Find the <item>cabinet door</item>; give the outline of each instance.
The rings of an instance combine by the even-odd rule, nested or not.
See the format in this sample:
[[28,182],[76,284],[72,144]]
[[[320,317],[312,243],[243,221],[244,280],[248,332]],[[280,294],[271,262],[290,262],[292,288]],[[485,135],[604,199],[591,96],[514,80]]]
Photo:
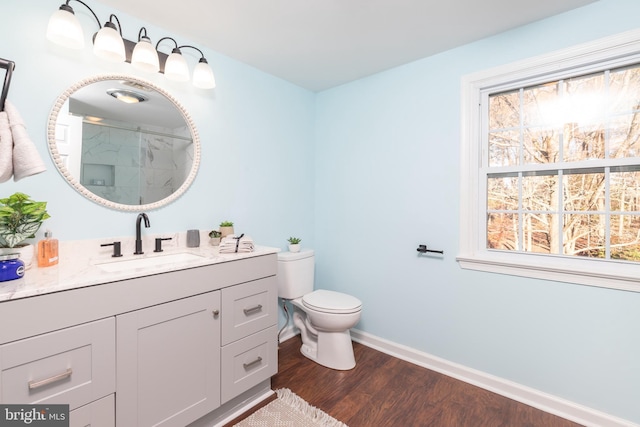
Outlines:
[[220,296],[219,290],[117,316],[117,364],[116,421],[118,426],[184,426],[197,419],[220,406],[220,326],[219,322]]

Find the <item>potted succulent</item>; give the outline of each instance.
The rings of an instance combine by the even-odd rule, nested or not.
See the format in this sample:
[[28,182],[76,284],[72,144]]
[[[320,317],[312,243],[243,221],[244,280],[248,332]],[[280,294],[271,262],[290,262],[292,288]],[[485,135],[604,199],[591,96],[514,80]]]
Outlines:
[[41,226],[43,221],[51,217],[46,210],[47,202],[36,202],[24,193],[17,192],[7,198],[0,199],[0,253],[20,253],[20,258],[25,264],[26,268],[30,268],[34,252],[33,245],[24,242],[26,239],[35,238],[35,234]]
[[296,237],[290,237],[288,240],[289,244],[288,247],[290,252],[299,252],[300,250],[300,245],[301,239]]
[[221,232],[217,230],[212,230],[209,234],[210,240],[210,244],[213,246],[217,246],[220,244],[221,238]]
[[233,222],[229,221],[224,221],[220,223],[220,227],[219,231],[221,234],[221,238],[223,238],[227,236],[227,235],[234,234]]

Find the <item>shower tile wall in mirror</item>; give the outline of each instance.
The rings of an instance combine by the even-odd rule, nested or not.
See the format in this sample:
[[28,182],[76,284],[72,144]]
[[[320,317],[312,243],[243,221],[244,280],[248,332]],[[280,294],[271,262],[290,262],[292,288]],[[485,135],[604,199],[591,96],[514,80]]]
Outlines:
[[82,143],[80,184],[98,196],[114,202],[129,205],[153,203],[165,199],[175,192],[187,177],[189,170],[185,167],[193,162],[193,145],[186,126],[176,129],[153,127],[131,129],[127,128],[128,123],[121,123],[114,121],[102,121],[96,124],[84,120],[82,132]]

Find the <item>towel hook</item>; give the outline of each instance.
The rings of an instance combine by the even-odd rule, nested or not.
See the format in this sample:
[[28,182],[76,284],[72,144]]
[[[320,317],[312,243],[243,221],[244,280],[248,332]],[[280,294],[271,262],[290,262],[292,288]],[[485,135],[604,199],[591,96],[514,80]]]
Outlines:
[[8,91],[10,84],[13,70],[15,69],[15,62],[7,60],[0,58],[0,68],[6,69],[6,72],[3,85],[2,91],[0,95],[0,111],[4,111],[5,103],[7,97]]

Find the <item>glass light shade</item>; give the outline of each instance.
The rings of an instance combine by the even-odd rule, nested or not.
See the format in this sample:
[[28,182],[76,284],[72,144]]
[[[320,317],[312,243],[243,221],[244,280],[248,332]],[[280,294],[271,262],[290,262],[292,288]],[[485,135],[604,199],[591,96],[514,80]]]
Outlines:
[[159,68],[159,60],[157,52],[153,47],[148,38],[142,38],[136,45],[132,54],[131,63],[134,68],[147,72],[152,73],[158,72]]
[[194,86],[203,89],[213,89],[216,85],[214,76],[213,72],[211,68],[206,61],[201,61],[194,67],[193,78],[193,82],[192,82]]
[[74,13],[64,9],[59,9],[50,17],[47,29],[46,38],[59,45],[69,48],[76,49],[80,49],[84,48],[84,35],[80,24]]
[[169,55],[166,61],[164,69],[164,73],[166,78],[170,80],[182,82],[188,81],[190,79],[189,75],[189,71],[187,63],[183,56],[180,53],[174,52]]
[[95,55],[103,59],[114,62],[124,62],[126,57],[124,43],[120,35],[117,30],[106,25],[97,33],[94,42],[94,46],[93,50]]

